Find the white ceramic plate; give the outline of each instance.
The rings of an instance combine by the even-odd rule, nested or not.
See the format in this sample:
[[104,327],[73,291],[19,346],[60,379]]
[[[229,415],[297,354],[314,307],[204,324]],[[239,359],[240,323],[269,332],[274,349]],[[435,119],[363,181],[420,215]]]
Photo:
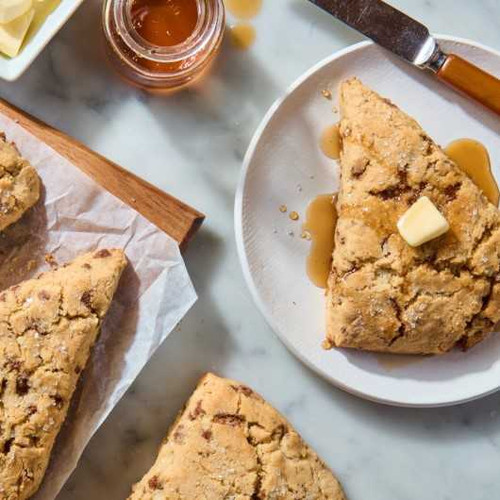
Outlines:
[[19,55],[13,58],[8,58],[0,54],[0,78],[9,81],[13,81],[20,77],[23,72],[28,68],[33,61],[71,16],[84,0],[63,0],[47,18],[44,23],[31,39],[25,44]]
[[[452,405],[481,397],[500,388],[500,335],[495,335],[467,353],[453,352],[440,357],[426,358],[383,355],[345,350],[324,351],[321,347],[325,329],[323,291],[311,284],[304,272],[309,243],[300,238],[300,223],[292,221],[277,209],[282,203],[303,215],[310,200],[319,194],[337,191],[339,184],[337,164],[323,156],[319,149],[319,138],[323,128],[339,119],[332,111],[333,103],[322,96],[320,90],[330,88],[334,93],[344,78],[356,76],[382,95],[389,98],[421,123],[424,129],[439,143],[444,145],[455,139],[463,137],[476,138],[488,147],[498,180],[500,172],[500,118],[444,86],[430,75],[406,64],[369,42],[363,42],[335,54],[314,67],[292,85],[287,94],[272,107],[255,134],[246,156],[235,205],[235,229],[240,260],[249,287],[258,306],[271,326],[288,348],[307,365],[337,386],[365,398],[394,405],[419,407]],[[439,36],[443,48],[463,56],[496,75],[500,75],[500,53],[472,42]]]

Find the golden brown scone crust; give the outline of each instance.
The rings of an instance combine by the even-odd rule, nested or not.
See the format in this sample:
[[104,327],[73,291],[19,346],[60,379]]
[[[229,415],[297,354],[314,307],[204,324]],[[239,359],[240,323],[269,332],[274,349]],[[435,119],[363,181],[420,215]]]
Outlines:
[[341,487],[331,472],[305,443],[284,418],[252,390],[236,382],[208,374],[201,381],[163,443],[156,461],[152,468],[134,488],[129,500],[327,500],[345,500]]
[[98,334],[102,320],[110,305],[122,271],[126,265],[126,258],[121,250],[107,250],[103,249],[77,258],[70,264],[13,287],[0,294],[0,500],[24,500],[34,494],[39,487],[47,467],[54,442],[66,416],[73,392]]
[[[433,354],[443,353],[458,345],[469,347],[486,338],[500,319],[500,285],[499,281],[500,237],[499,213],[478,188],[425,133],[416,121],[355,79],[342,83],[340,96],[342,118],[340,127],[343,143],[341,159],[341,188],[337,203],[339,217],[335,238],[336,243],[327,297],[327,343],[333,346],[400,353]],[[429,197],[447,219],[451,228],[447,234],[417,248],[410,247],[399,235],[396,223],[409,206],[423,195]]]
[[25,159],[21,157],[15,145],[6,141],[5,135],[0,132],[0,232],[21,218],[23,214],[39,200],[40,194],[40,180],[35,168],[30,165]]

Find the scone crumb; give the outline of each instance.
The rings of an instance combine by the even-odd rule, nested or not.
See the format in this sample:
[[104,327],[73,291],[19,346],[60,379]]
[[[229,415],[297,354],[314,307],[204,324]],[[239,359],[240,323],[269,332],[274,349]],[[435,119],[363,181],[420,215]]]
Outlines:
[[332,99],[332,92],[328,89],[323,89],[321,92],[322,96],[327,99],[330,100]]
[[324,339],[321,345],[324,350],[330,350],[334,347],[332,343],[329,339]]
[[290,211],[289,217],[291,220],[296,221],[300,219],[299,215],[296,211],[292,211],[291,213]]
[[289,210],[288,209],[287,205],[283,204],[281,205],[280,205],[279,209],[281,213],[285,213]]

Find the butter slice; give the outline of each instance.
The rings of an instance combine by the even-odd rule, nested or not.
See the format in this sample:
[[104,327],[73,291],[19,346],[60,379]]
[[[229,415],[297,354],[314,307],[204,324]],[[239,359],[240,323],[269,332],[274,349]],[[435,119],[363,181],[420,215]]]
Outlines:
[[26,13],[32,6],[32,0],[0,0],[0,24],[4,24],[9,23],[14,20]]
[[21,16],[7,24],[0,24],[0,52],[2,52],[8,56],[14,57],[18,54],[30,25],[34,16],[34,9],[32,9]]
[[414,203],[399,220],[397,224],[398,230],[405,241],[412,247],[417,247],[446,233],[449,229],[449,223],[428,197],[423,196]]

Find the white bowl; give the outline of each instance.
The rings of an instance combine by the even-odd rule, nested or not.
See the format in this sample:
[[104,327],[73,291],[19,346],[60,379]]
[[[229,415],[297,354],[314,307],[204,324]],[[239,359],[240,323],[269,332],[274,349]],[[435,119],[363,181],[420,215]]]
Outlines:
[[23,47],[20,53],[15,58],[9,58],[0,56],[0,78],[9,81],[13,81],[20,77],[22,73],[26,70],[42,50],[71,16],[84,0],[63,0],[56,8],[46,19],[43,24],[35,34]]

